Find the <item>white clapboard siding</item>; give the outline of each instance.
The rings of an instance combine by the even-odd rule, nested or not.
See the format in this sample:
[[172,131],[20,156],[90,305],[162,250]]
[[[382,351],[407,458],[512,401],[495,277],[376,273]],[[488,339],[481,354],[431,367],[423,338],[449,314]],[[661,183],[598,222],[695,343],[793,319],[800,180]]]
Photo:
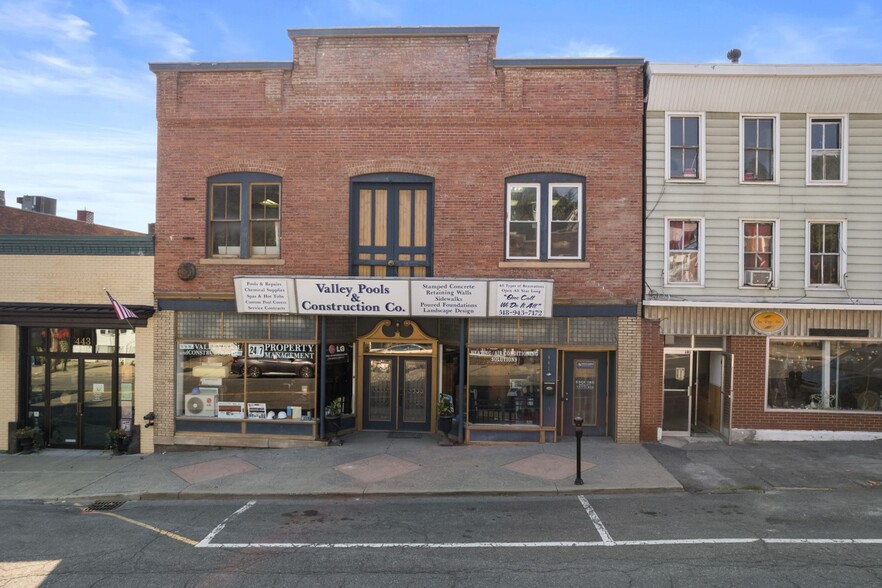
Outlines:
[[[747,302],[761,300],[847,302],[854,300],[882,300],[882,181],[882,115],[835,112],[848,115],[848,185],[806,185],[806,113],[766,111],[745,111],[750,114],[778,114],[780,123],[780,167],[778,183],[765,185],[739,183],[740,112],[705,112],[706,177],[702,183],[665,182],[665,112],[652,110],[647,113],[646,148],[647,199],[646,206],[646,282],[650,289],[650,298],[671,299],[738,299]],[[809,219],[846,221],[847,281],[844,290],[805,289],[806,223]],[[704,287],[664,287],[664,221],[666,217],[705,218]],[[740,288],[739,260],[740,218],[779,219],[778,280],[777,289]],[[698,112],[691,101],[689,111]]]

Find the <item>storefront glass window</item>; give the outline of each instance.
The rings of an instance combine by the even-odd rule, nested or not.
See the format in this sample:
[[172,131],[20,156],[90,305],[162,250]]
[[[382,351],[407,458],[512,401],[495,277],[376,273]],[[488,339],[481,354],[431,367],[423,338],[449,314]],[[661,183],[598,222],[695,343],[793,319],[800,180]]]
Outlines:
[[106,431],[119,427],[129,430],[134,425],[135,331],[97,328],[35,327],[27,329],[28,361],[30,368],[25,400],[28,423],[43,430],[47,442],[52,446],[87,447],[100,448],[106,445]]
[[541,378],[541,355],[538,349],[491,348],[483,347],[470,349],[468,371],[469,403],[468,414],[469,422],[476,424],[535,425],[540,424],[540,397],[539,393]]
[[338,398],[343,398],[342,414],[350,414],[355,413],[355,407],[353,383],[354,348],[353,344],[330,344],[327,349],[326,360],[326,375],[327,379],[326,394],[326,405]]
[[178,415],[186,417],[244,419],[302,419],[314,416],[316,392],[315,368],[316,364],[316,345],[301,343],[204,341],[206,342],[178,342]]
[[808,341],[800,340],[771,340],[769,346],[769,360],[768,407],[775,408],[879,411],[882,391],[882,342],[823,340]]

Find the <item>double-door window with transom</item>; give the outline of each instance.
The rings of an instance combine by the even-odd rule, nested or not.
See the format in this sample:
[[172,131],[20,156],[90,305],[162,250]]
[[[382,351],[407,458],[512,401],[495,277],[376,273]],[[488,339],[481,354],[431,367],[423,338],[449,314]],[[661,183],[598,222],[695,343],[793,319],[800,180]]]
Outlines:
[[397,174],[383,175],[378,174],[353,179],[351,201],[351,262],[350,275],[358,276],[407,277],[428,277],[432,276],[433,208],[433,186],[431,178],[409,174]]

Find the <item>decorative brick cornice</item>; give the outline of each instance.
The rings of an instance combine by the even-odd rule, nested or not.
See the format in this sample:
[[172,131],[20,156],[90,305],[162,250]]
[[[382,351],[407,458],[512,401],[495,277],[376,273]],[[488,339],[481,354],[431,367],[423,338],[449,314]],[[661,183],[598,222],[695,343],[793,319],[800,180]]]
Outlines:
[[204,169],[204,176],[209,177],[225,173],[245,172],[264,173],[280,176],[284,176],[285,172],[285,168],[278,164],[273,162],[263,162],[255,160],[241,159],[232,159],[224,162],[216,163]]
[[346,169],[346,174],[350,177],[378,173],[404,173],[419,174],[434,177],[438,176],[438,168],[433,166],[428,166],[423,162],[418,160],[396,159],[380,159],[363,162],[352,166]]
[[563,158],[551,158],[547,157],[541,158],[527,158],[516,161],[504,166],[503,171],[505,177],[530,173],[566,173],[588,177],[590,174],[588,165],[580,161]]

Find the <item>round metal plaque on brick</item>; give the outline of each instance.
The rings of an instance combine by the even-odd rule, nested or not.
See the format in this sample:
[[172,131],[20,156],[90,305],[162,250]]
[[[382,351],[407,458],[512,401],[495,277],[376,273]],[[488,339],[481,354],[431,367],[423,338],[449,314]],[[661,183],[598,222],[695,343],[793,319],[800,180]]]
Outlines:
[[179,278],[184,281],[188,281],[193,279],[197,276],[197,271],[195,265],[189,262],[182,262],[177,269],[177,274]]

